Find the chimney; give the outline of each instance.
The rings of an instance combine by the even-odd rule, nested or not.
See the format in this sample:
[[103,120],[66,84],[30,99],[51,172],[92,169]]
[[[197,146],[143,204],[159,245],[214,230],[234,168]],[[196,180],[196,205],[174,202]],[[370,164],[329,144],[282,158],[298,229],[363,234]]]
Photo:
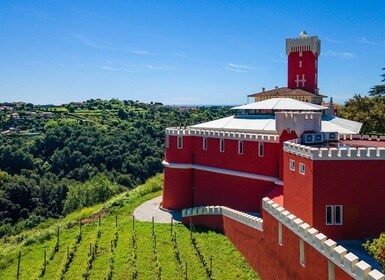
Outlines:
[[265,92],[265,87],[262,87],[262,92]]
[[275,89],[278,89],[278,86],[275,86]]

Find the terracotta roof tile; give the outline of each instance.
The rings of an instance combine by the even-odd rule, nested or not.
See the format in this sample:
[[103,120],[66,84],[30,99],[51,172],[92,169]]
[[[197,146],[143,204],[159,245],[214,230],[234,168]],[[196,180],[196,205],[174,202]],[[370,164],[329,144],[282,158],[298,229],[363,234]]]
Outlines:
[[282,87],[280,88],[274,89],[262,92],[251,94],[247,96],[250,97],[254,97],[258,96],[263,97],[263,96],[270,97],[281,97],[300,96],[316,96],[325,97],[327,96],[313,94],[313,93],[300,89],[291,89],[287,87]]

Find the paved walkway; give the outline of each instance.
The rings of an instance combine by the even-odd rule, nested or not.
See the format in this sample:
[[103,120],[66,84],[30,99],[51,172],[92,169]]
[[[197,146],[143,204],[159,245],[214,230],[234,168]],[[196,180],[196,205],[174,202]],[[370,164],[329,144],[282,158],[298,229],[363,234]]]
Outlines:
[[162,200],[162,196],[160,196],[145,202],[138,207],[134,211],[134,215],[136,220],[151,222],[153,216],[155,223],[170,223],[172,217],[174,222],[181,222],[181,211],[165,211],[160,208],[160,204]]

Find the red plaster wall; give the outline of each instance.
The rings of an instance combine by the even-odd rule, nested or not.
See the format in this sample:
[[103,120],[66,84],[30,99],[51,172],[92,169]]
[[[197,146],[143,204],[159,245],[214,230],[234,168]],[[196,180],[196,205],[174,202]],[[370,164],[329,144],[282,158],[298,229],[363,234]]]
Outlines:
[[193,158],[192,154],[193,138],[195,137],[189,136],[183,136],[183,148],[178,150],[177,145],[177,138],[178,136],[169,135],[169,148],[166,147],[165,152],[165,159],[167,162],[178,163],[192,163]]
[[193,169],[180,169],[164,168],[164,185],[163,192],[162,207],[168,209],[180,209],[192,207],[192,185]]
[[[291,52],[288,57],[288,88],[299,88],[316,94],[317,84],[315,77],[316,72],[317,74],[316,62],[318,58],[318,54],[314,55],[312,51],[303,51],[303,56],[301,57],[299,56],[299,52]],[[305,74],[305,81],[306,79],[305,87],[302,87],[302,83],[299,84],[299,87],[297,87],[295,82],[297,73],[299,75],[299,79],[302,80],[302,74]],[[299,61],[302,61],[302,67],[299,67]]]
[[[313,223],[315,228],[331,238],[336,239],[356,239],[373,236],[378,236],[381,232],[385,231],[385,226],[384,219],[381,218],[381,214],[385,212],[385,160],[347,160],[345,161],[339,160],[337,161],[314,161],[314,181],[313,186],[314,197],[318,197],[314,201],[314,218]],[[343,225],[326,225],[326,205],[343,205]]]
[[241,211],[252,212],[261,212],[261,199],[267,195],[271,191],[275,183],[239,177],[203,171],[195,170],[194,173],[194,206],[209,205],[216,205],[227,206]]
[[283,153],[284,155],[283,144],[284,142],[290,140],[298,138],[298,137],[295,132],[290,132],[289,134],[286,130],[282,132],[279,139],[280,146],[279,151],[279,177],[282,181],[283,177],[284,171],[284,158]]
[[[313,220],[313,161],[285,152],[284,155],[284,208],[286,209],[312,226]],[[299,163],[305,163],[305,175],[299,174]],[[295,161],[295,171],[290,170],[289,165],[290,158]]]
[[264,157],[258,157],[258,142],[247,141],[243,141],[244,149],[243,154],[238,154],[238,140],[225,139],[225,152],[220,152],[220,138],[207,138],[208,144],[208,149],[203,151],[203,137],[194,137],[194,146],[193,146],[195,162],[197,164],[214,167],[258,174],[277,177],[279,154],[279,143],[272,143],[264,142]]
[[[286,279],[307,280],[328,279],[328,260],[317,251],[305,242],[304,244],[305,260],[304,266],[300,263],[299,240],[298,236],[284,226],[282,228],[282,246],[278,244],[278,221],[268,213],[263,212],[264,222],[264,231],[261,232],[234,220],[220,215],[210,216],[195,216],[190,218],[195,225],[204,225],[209,227],[218,229],[223,232],[247,260],[253,269],[262,276],[262,279]],[[335,279],[352,279],[349,275],[335,265]],[[189,219],[184,218],[184,222],[189,222]]]

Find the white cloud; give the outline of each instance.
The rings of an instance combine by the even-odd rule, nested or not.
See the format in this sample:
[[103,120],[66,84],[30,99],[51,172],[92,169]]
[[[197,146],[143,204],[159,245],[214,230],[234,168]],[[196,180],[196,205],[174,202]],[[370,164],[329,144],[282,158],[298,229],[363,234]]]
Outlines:
[[280,53],[279,58],[271,58],[271,61],[281,63],[286,63],[287,61],[287,57],[281,54]]
[[139,55],[151,55],[151,53],[145,50],[134,50],[133,53]]
[[227,64],[229,65],[223,68],[230,71],[241,72],[246,73],[250,71],[248,70],[256,70],[257,68],[251,66],[245,65],[235,64],[230,62]]
[[248,71],[243,70],[234,68],[226,67],[223,68],[230,71],[239,72],[247,73]]
[[329,38],[330,37],[325,37],[325,40],[333,43],[343,43],[345,42],[341,41]]
[[16,12],[21,14],[24,15],[33,17],[43,19],[49,19],[49,15],[41,11],[34,9],[24,7],[20,6],[15,6],[12,8],[14,8]]
[[182,53],[175,52],[173,53],[170,54],[177,57],[185,58],[186,56],[186,55]]
[[376,43],[368,40],[364,37],[360,38],[362,39],[356,40],[360,43],[372,45],[377,45]]
[[352,58],[356,57],[353,53],[347,52],[335,52],[330,50],[324,53],[322,53],[320,54],[326,56],[339,57],[348,58]]

